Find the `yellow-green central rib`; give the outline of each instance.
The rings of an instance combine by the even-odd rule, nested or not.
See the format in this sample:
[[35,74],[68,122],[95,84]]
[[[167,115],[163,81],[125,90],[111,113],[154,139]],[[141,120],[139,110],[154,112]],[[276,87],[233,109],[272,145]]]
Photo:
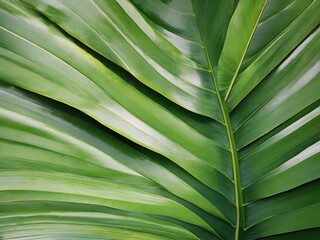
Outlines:
[[[215,86],[218,99],[221,109],[224,121],[227,131],[229,144],[229,148],[232,156],[233,174],[234,178],[235,196],[235,202],[237,218],[236,221],[235,240],[239,240],[244,239],[244,231],[245,223],[243,203],[243,198],[241,178],[240,171],[238,153],[234,136],[233,131],[230,120],[229,109],[224,98],[221,95],[219,91],[217,82],[214,73],[212,66],[201,32],[198,20],[197,21],[200,35],[204,48],[205,53],[210,70],[214,86]],[[195,13],[196,19],[197,19],[197,15]],[[193,0],[191,0],[191,1],[193,5]],[[193,7],[195,10],[194,4]]]
[[[235,196],[235,202],[237,218],[236,222],[235,239],[236,240],[244,239],[244,231],[245,223],[243,203],[243,197],[240,170],[239,162],[238,153],[234,136],[229,114],[229,109],[224,99],[221,95],[217,87],[218,86],[214,75],[213,71],[211,71],[211,75],[214,83],[216,87],[217,94],[223,117],[227,131],[229,144],[229,148],[232,156],[233,174],[234,178]],[[211,70],[211,64],[209,63]]]
[[237,218],[235,236],[235,240],[242,239],[243,237],[245,224],[243,204],[243,200],[242,187],[240,171],[239,163],[238,154],[234,137],[233,131],[230,120],[229,114],[229,110],[225,101],[220,94],[221,93],[218,93],[218,97],[221,108],[225,122],[228,136],[229,143],[229,147],[231,152],[232,157],[233,173],[234,177],[235,195],[235,204],[236,206]]
[[[229,113],[229,109],[226,102],[219,92],[217,83],[213,72],[211,72],[212,79],[216,87],[217,94],[222,113],[225,124],[227,131],[229,143],[229,148],[231,153],[232,161],[233,175],[235,194],[235,201],[237,216],[236,228],[235,235],[234,239],[237,240],[244,239],[244,232],[245,222],[243,204],[243,200],[242,187],[240,171],[239,161],[237,148],[233,133],[233,130],[231,125]],[[209,63],[211,70],[211,64]]]
[[[224,99],[221,95],[217,87],[218,86],[213,72],[212,70],[211,75],[214,83],[216,87],[217,94],[223,117],[227,131],[229,144],[229,148],[232,156],[233,174],[234,178],[235,196],[235,202],[237,218],[236,222],[235,239],[236,240],[244,239],[244,231],[245,223],[243,203],[243,197],[240,170],[239,162],[238,153],[234,136],[229,114],[229,109]],[[211,70],[211,64],[209,63]]]

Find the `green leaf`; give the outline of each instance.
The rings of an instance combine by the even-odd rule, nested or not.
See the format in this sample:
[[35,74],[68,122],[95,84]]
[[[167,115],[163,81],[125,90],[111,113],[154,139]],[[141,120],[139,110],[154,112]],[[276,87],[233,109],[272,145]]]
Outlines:
[[86,1],[66,0],[2,0],[0,6],[0,238],[7,239],[195,239],[205,240],[214,239],[315,239],[319,231],[320,124],[319,31],[319,0],[124,0],[90,0]]
[[229,25],[227,34],[221,56],[219,60],[218,69],[218,83],[219,89],[223,95],[227,98],[229,94],[237,76],[249,45],[259,21],[267,1],[268,0],[249,0],[247,1],[241,1],[238,5],[233,15]]

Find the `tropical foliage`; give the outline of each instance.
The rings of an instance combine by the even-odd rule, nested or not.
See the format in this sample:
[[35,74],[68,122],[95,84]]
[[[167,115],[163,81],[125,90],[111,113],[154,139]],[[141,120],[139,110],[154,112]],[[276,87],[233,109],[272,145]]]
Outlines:
[[179,240],[196,239],[319,239],[320,233],[320,153],[320,108],[319,103],[320,71],[320,0],[187,0],[0,0],[0,239],[150,239],[154,240],[175,239]]

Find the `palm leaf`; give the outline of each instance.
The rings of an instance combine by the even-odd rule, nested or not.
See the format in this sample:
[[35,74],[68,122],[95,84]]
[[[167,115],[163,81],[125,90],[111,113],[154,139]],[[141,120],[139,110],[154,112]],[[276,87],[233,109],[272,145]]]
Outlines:
[[320,16],[316,13],[320,6],[320,0],[243,0],[239,1],[203,0],[101,0],[79,1],[72,0],[30,1],[5,0],[0,2],[0,123],[0,189],[0,236],[4,239],[228,239],[286,239],[317,238],[320,226],[319,183],[320,170],[319,117],[320,110],[318,93],[320,89],[319,60],[320,37],[319,30]]

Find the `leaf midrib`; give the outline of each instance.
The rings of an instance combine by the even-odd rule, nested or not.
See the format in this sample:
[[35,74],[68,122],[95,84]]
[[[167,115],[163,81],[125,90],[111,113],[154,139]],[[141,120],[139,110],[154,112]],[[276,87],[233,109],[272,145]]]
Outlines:
[[230,112],[226,103],[225,99],[221,96],[211,63],[207,50],[205,42],[201,33],[200,26],[198,21],[198,17],[195,10],[194,2],[195,1],[191,0],[197,23],[200,36],[204,47],[203,47],[209,67],[210,72],[213,83],[215,87],[219,103],[222,113],[227,132],[229,144],[229,149],[231,153],[234,179],[235,195],[236,217],[235,236],[234,240],[238,240],[243,238],[239,235],[244,232],[245,224],[244,212],[243,203],[243,197],[241,179],[239,161],[238,157],[238,153],[234,136],[229,114]]

